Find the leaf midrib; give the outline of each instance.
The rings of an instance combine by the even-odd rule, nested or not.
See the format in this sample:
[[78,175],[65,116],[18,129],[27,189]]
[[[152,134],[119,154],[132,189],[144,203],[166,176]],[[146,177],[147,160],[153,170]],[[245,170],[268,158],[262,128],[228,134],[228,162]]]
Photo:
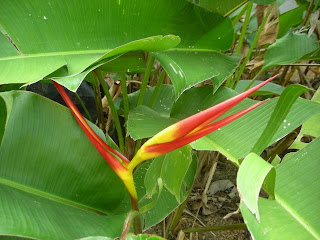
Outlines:
[[29,186],[24,185],[10,180],[6,179],[0,177],[0,184],[19,190],[33,195],[47,199],[52,201],[72,207],[82,210],[101,215],[108,215],[107,213],[97,209],[72,201],[68,199],[63,198],[59,196],[42,191]]
[[[27,54],[23,54],[14,56],[6,57],[0,57],[0,61],[10,60],[21,59],[29,58],[44,57],[60,56],[73,55],[80,55],[99,54],[106,54],[113,50],[118,49],[116,48],[112,48],[114,49],[109,49],[89,50],[70,51],[52,52],[41,53]],[[179,48],[172,48],[168,50],[165,51],[175,51],[194,52],[216,52],[218,51],[207,49],[199,49]]]
[[285,201],[278,195],[276,193],[276,200],[284,210],[290,214],[297,222],[302,225],[304,229],[317,239],[319,240],[320,238],[320,236],[311,228],[306,224],[302,221],[301,217],[296,213],[292,211],[291,210],[287,205]]

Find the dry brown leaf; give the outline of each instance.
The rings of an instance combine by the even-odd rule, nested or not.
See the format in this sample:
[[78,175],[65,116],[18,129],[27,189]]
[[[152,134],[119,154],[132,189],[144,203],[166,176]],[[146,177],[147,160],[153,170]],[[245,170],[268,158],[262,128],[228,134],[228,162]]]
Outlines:
[[256,9],[255,10],[259,27],[261,23],[271,7],[271,11],[270,15],[269,15],[266,23],[260,35],[258,40],[257,47],[259,48],[267,44],[271,44],[274,43],[277,38],[279,26],[279,13],[277,4],[272,4],[274,5],[257,5]]
[[310,28],[308,32],[308,37],[310,37],[312,33],[315,33],[318,37],[319,39],[320,33],[320,18],[319,20],[320,14],[320,10],[315,11],[317,12],[312,13],[311,17],[310,18]]

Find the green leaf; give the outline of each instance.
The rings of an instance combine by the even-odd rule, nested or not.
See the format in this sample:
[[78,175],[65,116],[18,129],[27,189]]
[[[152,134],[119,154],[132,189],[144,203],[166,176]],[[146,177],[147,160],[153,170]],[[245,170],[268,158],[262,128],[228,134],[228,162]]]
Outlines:
[[[160,237],[155,235],[143,234],[136,235],[129,233],[126,237],[125,239],[128,240],[164,240],[164,239]],[[91,236],[93,237],[89,237],[78,239],[81,240],[112,240],[111,238],[96,236],[98,237]]]
[[[293,144],[289,147],[292,149],[300,149],[306,146],[308,144],[304,142],[303,143],[302,139],[304,136],[315,137],[315,138],[320,136],[320,123],[319,125],[320,119],[320,113],[313,116],[309,119],[303,124],[300,132]],[[320,89],[319,87],[317,91],[314,95],[312,99],[313,103],[314,102],[320,103]]]
[[151,197],[154,190],[157,185],[156,181],[159,177],[162,179],[165,187],[174,195],[178,202],[181,202],[180,191],[184,178],[192,160],[191,153],[191,147],[188,145],[162,156],[156,158],[150,166],[146,175],[145,180],[145,184],[147,192]]
[[289,156],[286,160],[276,167],[277,175],[275,190],[275,200],[270,200],[259,198],[260,223],[257,222],[254,216],[244,204],[240,208],[249,230],[254,238],[263,240],[266,239],[298,239],[320,239],[320,232],[319,228],[320,220],[318,212],[320,208],[319,200],[320,192],[316,190],[320,188],[319,170],[320,162],[320,138],[317,138],[304,148],[298,152]]
[[[255,144],[251,151],[259,155],[263,152],[263,150],[267,147],[274,136],[278,130],[281,124],[283,123],[285,124],[284,128],[287,128],[286,124],[287,120],[285,119],[290,110],[294,103],[301,94],[309,90],[309,89],[301,85],[289,85],[283,92],[280,97],[268,123],[265,129],[262,134],[258,140]],[[292,125],[288,122],[288,126]]]
[[200,82],[216,77],[215,85],[221,86],[220,85],[232,72],[238,65],[241,58],[238,56],[227,56],[219,53],[211,52],[203,52],[196,50],[194,52],[190,52],[186,51],[185,52],[177,51],[157,52],[153,54],[161,64],[168,74],[173,84],[175,89],[176,97],[178,97],[184,90],[189,88]]
[[194,0],[188,0],[191,2],[200,6],[221,14],[226,16],[227,15],[242,5],[242,4],[246,2],[247,1],[241,0],[228,0],[221,2],[223,1],[217,0],[202,0],[198,1]]
[[[190,161],[189,167],[186,172],[183,180],[181,185],[180,194],[180,201],[177,201],[177,199],[166,186],[164,186],[160,196],[154,207],[150,210],[144,213],[143,216],[146,222],[145,229],[146,229],[158,223],[164,219],[170,213],[182,203],[187,197],[191,189],[194,179],[197,167],[197,159],[193,156],[191,163]],[[154,200],[153,199],[158,197],[157,194],[154,194],[151,199],[148,199],[149,195],[148,194],[138,203],[144,205]],[[181,156],[174,162],[180,161],[184,161],[184,155],[178,152]],[[151,181],[152,176],[148,175],[151,177],[145,177],[144,182]],[[165,162],[163,166],[167,166]],[[170,166],[172,167],[174,163]]]
[[144,72],[146,67],[146,65],[144,59],[144,53],[140,51],[138,52],[129,52],[112,61],[105,64],[99,67],[99,69],[105,72],[114,72],[118,73],[122,72],[131,73],[135,73]]
[[[161,130],[172,124],[176,122],[176,121],[170,118],[161,116],[159,113],[145,106],[141,105],[134,109],[135,110],[130,111],[128,119],[128,128],[127,130],[129,135],[135,140],[150,137],[154,135],[159,132],[159,128]],[[143,126],[143,129],[140,127]]]
[[270,4],[276,1],[277,0],[250,0],[254,3],[259,4]]
[[[106,214],[112,214],[116,207],[120,205],[122,200],[128,198],[124,185],[121,181],[100,155],[82,131],[68,109],[41,96],[28,92],[13,91],[0,94],[1,102],[6,104],[5,108],[1,108],[1,124],[0,129],[4,130],[0,148],[1,167],[0,172],[0,235],[15,235],[41,239],[72,239],[95,235],[100,235],[114,238],[120,235],[125,215],[107,217]],[[90,125],[100,135],[104,135],[95,125]],[[79,228],[79,224],[85,227]]]
[[241,164],[237,176],[237,185],[241,198],[241,202],[249,209],[251,213],[255,215],[258,222],[260,222],[260,218],[258,206],[258,201],[260,190],[264,181],[268,178],[270,179],[267,181],[272,183],[269,185],[269,193],[274,196],[274,188],[275,182],[276,172],[272,165],[267,162],[254,153],[250,153],[244,160]]
[[308,5],[302,5],[283,14],[279,16],[279,25],[278,38],[282,38],[290,29],[291,28],[296,26],[302,23],[303,19],[303,14],[306,9],[307,9]]
[[[131,51],[163,51],[177,46],[176,50],[187,51],[197,48],[209,52],[213,50],[226,50],[231,46],[233,39],[233,31],[230,19],[196,6],[184,0],[145,1],[139,0],[132,4],[125,4],[122,0],[107,2],[103,0],[91,1],[84,0],[72,1],[53,0],[49,2],[27,0],[27,1],[13,0],[0,9],[0,24],[6,34],[0,33],[0,83],[31,83],[39,80],[49,75],[53,77],[71,77],[80,74],[91,66],[100,63],[104,59],[110,58]],[[75,91],[79,83],[68,86],[68,82],[72,80],[68,78],[62,83],[71,90]],[[83,80],[84,75],[77,77],[78,82]]]
[[[161,85],[159,93],[152,108],[155,111],[162,116],[167,117],[170,115],[170,111],[173,104],[175,100],[175,96],[174,89],[172,85],[168,85],[162,84],[164,85]],[[140,90],[137,91],[132,93],[128,95],[129,101],[129,108],[131,112],[137,105],[137,101],[140,93]],[[142,105],[149,106],[155,87],[150,87],[152,88],[147,88],[143,101]]]
[[[270,82],[272,83],[268,83],[264,86],[251,95],[251,96],[264,95],[270,95],[274,94],[281,95],[282,92],[284,91],[285,87],[283,87],[277,84]],[[238,93],[240,93],[244,92],[247,87],[252,81],[250,80],[240,80],[237,85],[235,89]],[[251,87],[253,87],[263,82],[261,81],[255,81],[252,85]]]
[[265,55],[264,62],[263,70],[265,70],[275,66],[280,65],[291,64],[297,61],[305,55],[314,51],[318,48],[317,40],[315,35],[311,35],[310,38],[305,34],[290,33],[279,39],[274,43],[270,45]]
[[158,236],[146,234],[142,234],[136,235],[130,234],[126,236],[126,240],[164,240],[164,238]]

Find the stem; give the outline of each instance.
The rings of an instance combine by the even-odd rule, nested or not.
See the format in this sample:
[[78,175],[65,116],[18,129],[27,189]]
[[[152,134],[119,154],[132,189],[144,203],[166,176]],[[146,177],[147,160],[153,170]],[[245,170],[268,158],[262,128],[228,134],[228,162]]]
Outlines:
[[182,231],[186,233],[197,232],[215,231],[225,231],[232,230],[243,229],[247,229],[247,228],[245,223],[241,223],[239,224],[225,225],[215,226],[207,227],[189,228],[182,230]]
[[154,60],[155,58],[150,54],[149,53],[149,57],[146,70],[144,76],[140,90],[140,92],[137,103],[137,106],[141,105],[143,101],[147,86],[150,76],[152,68],[154,64]]
[[238,9],[242,6],[248,2],[248,0],[246,0],[244,1],[237,6],[235,7],[225,14],[224,13],[224,17],[228,16]]
[[249,85],[248,83],[248,85],[245,89],[244,91],[246,91],[251,87],[258,77],[258,76],[264,71],[260,70],[251,81]]
[[135,144],[134,155],[136,154],[140,147],[141,147],[142,139],[138,139],[140,140],[137,140]]
[[166,74],[165,70],[163,70],[160,75],[159,80],[158,80],[153,93],[150,100],[149,107],[152,108],[154,104],[156,99],[159,94],[161,86],[165,78]]
[[[125,73],[120,73],[120,79],[122,91],[123,101],[124,111],[125,125],[126,133],[127,131],[127,125],[129,109],[129,104],[127,88],[126,81]],[[128,145],[129,137],[130,136],[125,137],[125,147],[127,150]]]
[[101,99],[100,85],[98,79],[94,78],[94,84],[93,84],[95,95],[95,101],[97,114],[98,120],[98,124],[99,128],[105,132],[104,118],[102,106]]
[[121,127],[117,111],[116,110],[115,106],[106,83],[102,77],[100,71],[97,69],[93,71],[94,78],[97,79],[100,83],[106,96],[114,121],[116,130],[117,132],[120,150],[121,153],[123,153],[124,149],[124,141],[121,129]]
[[[149,58],[147,63],[147,67],[145,72],[144,77],[142,81],[142,86],[141,84],[140,92],[137,103],[137,106],[141,105],[143,101],[147,86],[150,76],[152,68],[153,67],[155,58],[150,54],[149,53]],[[141,145],[142,139],[139,139],[136,143],[135,147],[134,154],[137,152]]]
[[166,238],[168,237],[169,233],[169,232],[173,232],[177,226],[182,215],[186,205],[189,199],[189,195],[184,202],[180,205],[178,207],[174,212],[170,221],[170,224],[167,230],[166,234]]
[[240,19],[246,10],[248,6],[248,3],[246,6],[245,5],[241,11],[233,21],[232,24],[234,27],[236,24]]
[[124,223],[123,229],[122,233],[120,237],[120,240],[126,240],[128,234],[130,230],[131,225],[133,220],[139,213],[136,211],[130,211]]
[[241,32],[239,39],[237,48],[235,54],[239,54],[240,53],[242,48],[243,42],[246,32],[247,27],[249,23],[252,9],[253,3],[251,2],[250,1],[247,5],[247,11],[244,23],[242,27]]
[[241,66],[239,71],[237,75],[236,76],[236,81],[234,86],[233,87],[234,90],[236,86],[239,81],[242,74],[245,68],[247,63],[250,58],[253,51],[256,45],[260,35],[264,27],[271,12],[272,8],[271,6],[267,13],[258,29],[257,34],[256,34],[254,39],[247,54],[245,59]]
[[85,112],[86,115],[88,119],[92,122],[93,122],[93,121],[84,103],[76,92],[75,91],[75,95],[78,101],[82,107]]
[[[135,234],[139,234],[143,232],[142,231],[141,220],[140,215],[136,215],[138,216],[135,216],[134,221],[134,225],[133,223],[134,228],[134,232]],[[132,210],[135,211],[139,212],[138,201],[138,200],[130,195],[131,202],[132,206]]]
[[309,16],[311,12],[312,7],[314,2],[314,0],[311,0],[308,7],[304,20],[302,24],[302,25],[306,27],[307,22],[309,18]]
[[129,103],[127,89],[125,74],[126,73],[120,73],[120,77],[122,92],[123,99],[124,111],[124,115],[125,121],[126,123],[128,119],[129,107]]

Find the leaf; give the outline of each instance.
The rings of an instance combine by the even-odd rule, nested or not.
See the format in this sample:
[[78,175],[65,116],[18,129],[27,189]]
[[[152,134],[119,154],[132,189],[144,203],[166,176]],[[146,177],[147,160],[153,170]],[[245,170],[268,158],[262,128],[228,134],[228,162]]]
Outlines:
[[[272,139],[282,123],[284,123],[284,128],[287,128],[286,124],[287,120],[285,119],[291,108],[294,103],[301,94],[309,90],[309,89],[301,85],[289,85],[283,92],[280,97],[268,123],[265,129],[262,134],[258,140],[255,144],[251,151],[259,155],[263,152],[263,151],[268,145]],[[288,123],[289,127],[291,123]]]
[[[180,192],[180,201],[177,201],[177,198],[170,192],[166,186],[164,186],[160,196],[158,200],[153,208],[147,212],[143,214],[146,223],[145,228],[146,229],[160,222],[182,203],[184,201],[185,201],[191,189],[194,179],[197,167],[197,161],[194,155],[185,174],[185,176],[182,182]],[[138,203],[144,205],[153,200],[153,199],[158,197],[157,194],[154,194],[151,199],[147,199],[148,195]],[[182,154],[176,161],[183,161],[184,158]],[[147,182],[152,179],[146,177],[145,177],[144,181]]]
[[[129,112],[128,123],[128,128],[127,130],[129,135],[135,140],[153,136],[154,135],[161,129],[161,130],[172,124],[176,122],[176,121],[170,118],[164,117],[162,116],[157,112],[147,107],[142,105]],[[141,124],[143,121],[143,129],[141,129]]]
[[254,3],[259,4],[270,4],[276,1],[277,0],[250,0]]
[[270,194],[274,196],[274,191],[276,172],[272,165],[267,162],[254,153],[250,153],[244,160],[241,164],[237,176],[237,186],[239,190],[239,193],[241,197],[241,202],[249,209],[252,214],[254,214],[258,222],[260,222],[260,217],[258,207],[258,201],[260,190],[264,181],[268,179],[271,183],[269,186]]
[[147,192],[151,197],[154,189],[157,184],[156,182],[159,177],[163,180],[164,185],[175,197],[178,202],[181,202],[180,191],[186,173],[189,167],[192,160],[191,153],[191,147],[188,145],[179,149],[157,158],[153,162],[150,166],[147,173],[145,177],[145,184]]
[[99,69],[105,72],[112,72],[121,73],[119,72],[135,73],[144,72],[146,67],[145,65],[144,56],[143,52],[138,51],[140,52],[129,52],[112,61],[105,64],[99,67]]
[[[125,239],[128,240],[162,240],[164,239],[160,237],[155,235],[143,234],[135,235],[130,233],[130,234],[127,235]],[[80,240],[113,240],[110,238],[103,237],[97,236],[98,237],[93,236],[92,237],[88,237],[79,239]]]
[[[164,85],[161,85],[159,93],[152,108],[155,111],[162,116],[167,117],[170,115],[170,111],[173,104],[175,100],[175,96],[174,89],[172,85],[168,85],[162,84]],[[137,91],[132,93],[128,95],[129,101],[129,107],[130,111],[134,109],[137,105],[138,95],[139,97],[140,91],[140,90]],[[155,89],[154,87],[150,87],[152,88],[147,88],[143,101],[142,105],[149,106],[150,101]]]
[[[6,38],[1,32],[0,37],[0,83],[32,83],[49,75],[53,77],[69,77],[75,76],[106,59],[131,51],[163,51],[177,46],[176,50],[189,51],[193,46],[205,51],[220,50],[226,50],[231,46],[233,39],[233,31],[230,19],[196,6],[184,0],[145,1],[139,0],[132,4],[124,4],[122,0],[108,2],[100,0],[94,2],[83,0],[75,2],[56,0],[48,2],[29,0],[25,1],[13,0],[0,10],[0,24],[6,34]],[[81,75],[73,79],[72,85],[68,87],[69,78],[64,81],[65,86],[74,91],[85,76]]]
[[[320,124],[319,126],[320,118],[320,113],[314,115],[303,124],[301,130],[298,135],[294,142],[290,147],[292,149],[300,149],[306,146],[308,144],[304,142],[303,143],[302,139],[304,136],[315,137],[319,137],[320,135]],[[314,102],[320,103],[320,88],[318,88],[312,99],[313,103]]]
[[291,64],[297,61],[305,55],[314,51],[318,48],[318,44],[316,44],[317,39],[315,35],[312,35],[309,39],[306,34],[289,33],[283,37],[277,40],[274,44],[270,45],[265,55],[264,62],[263,70],[265,70],[275,66],[280,65]]
[[279,27],[278,38],[282,38],[290,29],[291,28],[296,26],[300,24],[303,20],[303,14],[305,10],[306,10],[308,5],[305,4],[289,11],[284,13],[285,14],[280,15],[279,20]]
[[[72,239],[95,235],[101,235],[114,238],[120,235],[125,215],[107,217],[106,214],[112,214],[123,199],[128,198],[124,185],[95,149],[76,122],[68,109],[41,96],[28,92],[13,91],[0,94],[1,102],[6,104],[6,108],[1,108],[1,125],[0,129],[4,129],[0,150],[1,167],[0,172],[0,235],[13,235],[24,236],[39,239]],[[101,132],[97,127],[91,124],[95,131]],[[79,229],[79,224],[85,227]]]
[[137,235],[129,234],[128,236],[127,234],[126,240],[164,240],[164,238],[158,237],[160,236],[145,234],[141,234]]
[[320,223],[318,211],[320,207],[318,199],[320,198],[320,192],[315,190],[320,188],[319,170],[320,162],[320,138],[317,138],[304,148],[298,152],[290,155],[286,160],[276,167],[277,175],[275,190],[275,200],[270,200],[259,198],[260,223],[257,222],[254,216],[245,205],[242,204],[241,211],[250,232],[255,239],[295,239],[320,239],[320,234],[319,225]]
[[216,86],[222,84],[223,80],[231,74],[233,70],[237,67],[241,58],[238,56],[227,56],[219,53],[213,52],[201,52],[196,50],[193,52],[172,51],[162,52],[157,52],[153,54],[161,64],[168,74],[174,86],[176,98],[185,90],[191,87],[200,82],[216,77]]
[[246,2],[243,0],[228,0],[221,2],[223,1],[215,0],[202,0],[198,1],[194,0],[190,0],[188,1],[192,2],[204,8],[206,8],[215,12],[217,12],[223,15],[229,15],[229,13],[233,11],[237,8]]
[[[263,95],[268,95],[275,94],[280,95],[283,91],[286,88],[271,82],[272,83],[268,83],[250,96]],[[244,92],[247,87],[252,81],[250,80],[240,80],[237,85],[235,89],[238,93],[240,93]],[[252,84],[252,88],[253,87],[257,85],[263,81],[256,81]]]

